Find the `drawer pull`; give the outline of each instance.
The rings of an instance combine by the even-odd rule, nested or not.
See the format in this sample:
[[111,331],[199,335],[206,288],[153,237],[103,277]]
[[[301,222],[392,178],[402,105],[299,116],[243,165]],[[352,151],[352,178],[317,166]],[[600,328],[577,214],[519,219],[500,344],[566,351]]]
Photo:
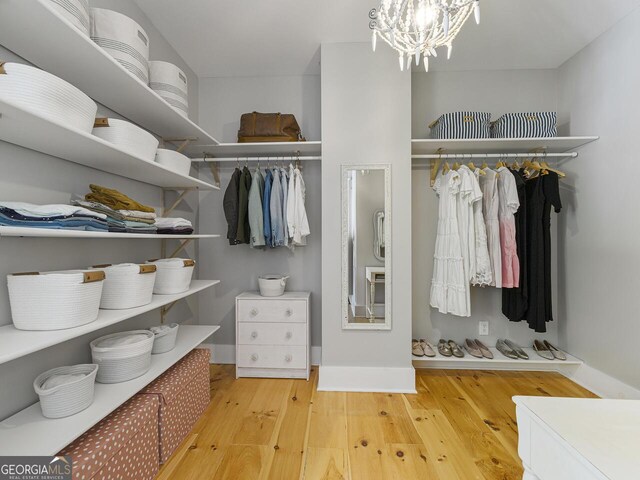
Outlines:
[[291,317],[293,314],[293,310],[290,308],[288,308],[285,313],[287,317]]
[[257,316],[259,312],[258,311],[256,308],[254,308],[250,311],[250,315],[253,317]]
[[253,339],[257,338],[258,334],[256,331],[253,331],[251,334],[251,338]]
[[292,356],[291,354],[287,354],[285,357],[285,361],[287,362],[291,362],[292,360]]
[[252,354],[250,358],[251,358],[251,360],[255,362],[256,361],[258,360],[258,355],[254,353],[255,354]]
[[291,331],[287,331],[285,336],[287,340],[292,338],[293,335]]

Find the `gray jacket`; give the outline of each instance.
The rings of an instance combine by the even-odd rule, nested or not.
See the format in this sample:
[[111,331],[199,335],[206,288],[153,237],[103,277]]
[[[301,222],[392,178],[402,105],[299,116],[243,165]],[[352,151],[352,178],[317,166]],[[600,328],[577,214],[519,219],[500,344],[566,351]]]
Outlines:
[[253,247],[258,247],[265,246],[265,242],[263,226],[263,210],[262,201],[264,190],[264,179],[258,167],[253,175],[251,187],[249,192],[248,215],[251,235],[250,244]]

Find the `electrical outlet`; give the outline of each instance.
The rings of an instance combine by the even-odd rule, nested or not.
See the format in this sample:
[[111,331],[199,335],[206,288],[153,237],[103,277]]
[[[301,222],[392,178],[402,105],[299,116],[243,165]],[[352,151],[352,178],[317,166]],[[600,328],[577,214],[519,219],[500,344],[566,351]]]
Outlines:
[[479,327],[479,335],[482,336],[488,336],[489,334],[489,322],[487,321],[480,321],[478,325]]

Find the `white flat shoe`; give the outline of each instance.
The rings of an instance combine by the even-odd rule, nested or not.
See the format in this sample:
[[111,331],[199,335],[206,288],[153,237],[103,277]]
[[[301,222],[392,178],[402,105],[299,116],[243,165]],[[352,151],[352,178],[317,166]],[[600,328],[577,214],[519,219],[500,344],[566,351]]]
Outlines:
[[424,340],[425,339],[420,339],[419,343],[423,350],[425,356],[431,358],[436,356],[436,354],[434,349],[432,345]]
[[417,340],[413,339],[412,342],[412,355],[418,357],[424,357],[425,355],[424,351],[421,345]]

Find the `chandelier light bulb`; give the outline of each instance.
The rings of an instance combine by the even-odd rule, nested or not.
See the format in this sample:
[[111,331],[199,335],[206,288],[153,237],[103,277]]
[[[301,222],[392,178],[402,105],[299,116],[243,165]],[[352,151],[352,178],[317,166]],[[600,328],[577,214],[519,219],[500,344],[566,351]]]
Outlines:
[[419,29],[422,30],[433,23],[436,15],[436,12],[433,7],[429,6],[425,6],[422,1],[415,14],[415,22]]
[[376,51],[377,37],[377,33],[374,29],[372,37],[372,49],[374,53]]
[[427,72],[428,74],[429,68],[429,58],[425,53],[423,61],[425,72]]
[[420,55],[421,53],[419,47],[417,47],[415,53],[415,59],[416,65],[419,65],[420,61]]
[[477,24],[480,24],[480,5],[479,0],[475,0],[474,3],[474,12],[475,20]]
[[400,53],[399,58],[399,66],[401,71],[404,71],[404,58],[402,54],[403,53]]
[[407,54],[406,61],[406,67],[407,71],[409,71],[411,70],[412,56],[413,55]]
[[442,25],[443,29],[444,37],[448,36],[449,32],[449,12],[445,11],[443,15]]
[[451,58],[452,52],[452,48],[453,48],[451,43],[447,45],[447,59],[449,60]]

